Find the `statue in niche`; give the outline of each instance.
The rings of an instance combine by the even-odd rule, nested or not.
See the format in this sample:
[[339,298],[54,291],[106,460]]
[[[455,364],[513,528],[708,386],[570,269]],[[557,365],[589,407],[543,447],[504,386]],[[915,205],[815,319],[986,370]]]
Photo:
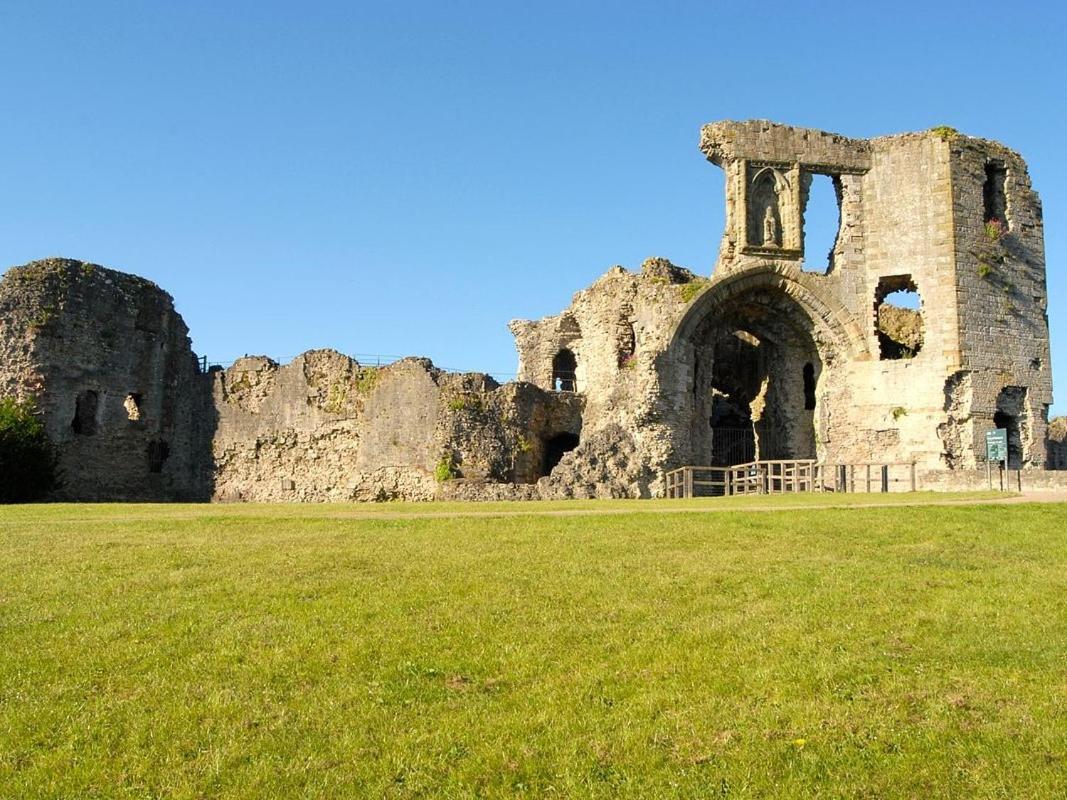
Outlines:
[[755,246],[769,248],[778,248],[782,246],[782,230],[780,212],[781,193],[785,188],[785,180],[777,171],[765,167],[753,178],[748,203],[748,244]]
[[769,204],[765,210],[763,221],[763,234],[762,245],[765,247],[777,247],[779,242],[778,233],[778,226],[773,207]]

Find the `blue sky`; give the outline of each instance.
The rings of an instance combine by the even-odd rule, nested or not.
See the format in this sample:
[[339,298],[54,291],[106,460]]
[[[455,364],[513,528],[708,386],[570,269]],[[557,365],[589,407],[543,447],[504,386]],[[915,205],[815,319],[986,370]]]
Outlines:
[[[200,353],[219,363],[250,352],[287,359],[307,348],[329,346],[351,354],[426,355],[444,367],[486,370],[506,379],[516,366],[507,320],[559,312],[571,297],[614,263],[634,268],[654,254],[708,274],[714,262],[723,219],[722,176],[696,149],[700,124],[717,119],[767,118],[864,137],[946,125],[1004,142],[1023,153],[1044,202],[1054,366],[1067,376],[1067,163],[1063,146],[1066,71],[1061,38],[1067,12],[1054,3],[582,3],[202,3],[1,3],[0,11],[0,266],[61,254],[148,276],[173,294]],[[1067,385],[1055,410],[1067,412]]]

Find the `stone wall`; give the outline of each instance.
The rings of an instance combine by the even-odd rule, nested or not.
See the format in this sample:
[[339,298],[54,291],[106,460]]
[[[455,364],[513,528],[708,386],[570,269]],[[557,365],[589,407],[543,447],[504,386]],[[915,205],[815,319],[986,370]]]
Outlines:
[[1049,469],[1058,470],[1067,470],[1067,417],[1060,416],[1049,422],[1049,453],[1047,465]]
[[917,482],[919,491],[935,491],[956,492],[985,491],[991,488],[1014,492],[1067,492],[1067,471],[1047,469],[1010,469],[1003,472],[995,466],[990,473],[983,467],[975,469],[941,470],[931,470],[920,473]]
[[0,394],[35,400],[45,420],[47,433],[59,450],[63,485],[55,497],[70,500],[140,500],[205,499],[210,495],[211,467],[208,447],[213,421],[206,391],[206,377],[199,374],[184,322],[174,309],[171,297],[147,280],[78,261],[52,258],[9,270],[0,281]]
[[333,350],[308,351],[283,367],[266,357],[247,357],[214,374],[214,404],[218,411],[218,424],[212,447],[216,467],[215,498],[225,500],[289,501],[433,499],[452,481],[461,481],[469,494],[499,495],[498,484],[534,484],[543,475],[547,444],[557,435],[581,433],[581,396],[551,394],[523,382],[500,386],[488,375],[445,373],[424,359],[405,359],[384,367],[367,367]]
[[[1009,425],[1013,466],[1041,467],[1046,460],[1048,411],[1052,401],[1042,209],[1021,156],[998,143],[948,133],[946,143],[951,149],[954,225],[952,230],[960,333],[960,376],[952,376],[955,387],[966,384],[970,407],[958,427],[963,451],[975,450],[977,459],[962,458],[964,467],[983,460],[984,434],[993,428]],[[992,210],[1000,226],[986,225],[986,190],[991,166],[1001,173],[997,193],[1003,193]]]
[[[663,471],[682,465],[723,465],[751,460],[817,458],[825,463],[912,462],[925,473],[984,471],[984,434],[994,426],[1008,428],[1012,467],[1062,466],[1062,430],[1049,440],[1047,414],[1052,398],[1041,208],[1021,157],[1003,146],[944,129],[864,140],[761,121],[713,123],[701,131],[701,150],[726,173],[727,218],[713,275],[701,277],[662,258],[648,259],[637,272],[614,266],[557,316],[511,322],[519,357],[518,382],[499,385],[486,374],[449,374],[416,357],[373,369],[333,351],[311,351],[284,365],[256,356],[202,376],[170,297],[144,280],[73,260],[40,262],[10,271],[0,284],[0,392],[36,398],[60,450],[67,479],[62,497],[82,499],[202,498],[285,501],[459,498],[640,497],[661,494]],[[806,234],[812,182],[828,175],[839,203],[838,229],[831,253],[808,253]],[[901,293],[914,297],[914,307],[892,305]]]
[[[637,276],[617,267],[584,291],[560,314],[537,322],[514,321],[521,377],[552,389],[554,358],[564,349],[576,355],[576,389],[586,397],[585,442],[564,464],[575,468],[570,491],[583,493],[576,476],[625,451],[629,466],[606,483],[656,493],[662,470],[684,464],[718,464],[732,452],[762,458],[817,458],[830,463],[915,462],[921,469],[972,468],[984,462],[984,433],[997,419],[1016,418],[1017,467],[1040,468],[1046,462],[1044,416],[1051,398],[1039,205],[1021,160],[1004,148],[943,129],[864,141],[761,121],[715,123],[702,129],[701,147],[708,159],[726,171],[727,220],[714,273],[709,281],[655,258]],[[990,162],[1004,164],[1008,178],[1004,201],[1011,230],[994,248],[1001,290],[996,298],[974,255],[988,238],[983,219],[983,182]],[[831,176],[839,200],[839,229],[828,264],[805,252],[804,225],[810,183],[817,174]],[[915,296],[915,309],[888,305],[901,289]],[[1012,340],[1010,346],[991,346],[988,334],[995,330]],[[749,448],[722,446],[748,429]],[[1007,295],[1017,298],[1008,317],[997,312]],[[594,447],[593,431],[616,431]],[[653,287],[673,284],[684,290],[657,294]],[[1001,352],[999,366],[983,356]]]

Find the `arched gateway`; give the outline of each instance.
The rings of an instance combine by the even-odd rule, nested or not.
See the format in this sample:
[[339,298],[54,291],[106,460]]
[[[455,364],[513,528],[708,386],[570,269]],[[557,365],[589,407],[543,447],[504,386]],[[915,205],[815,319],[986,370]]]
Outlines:
[[730,465],[758,459],[805,459],[818,457],[820,399],[818,389],[823,373],[834,368],[835,361],[864,350],[864,336],[846,312],[805,284],[793,267],[767,263],[726,274],[701,294],[680,321],[671,344],[673,369],[685,371],[684,379],[667,382],[677,388],[673,400],[686,431],[674,439],[679,449],[672,461],[712,465]]

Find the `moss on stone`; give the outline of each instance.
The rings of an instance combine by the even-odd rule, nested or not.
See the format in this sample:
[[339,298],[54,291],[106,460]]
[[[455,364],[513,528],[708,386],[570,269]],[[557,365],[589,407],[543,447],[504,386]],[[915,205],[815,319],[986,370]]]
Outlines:
[[326,402],[322,409],[328,413],[338,414],[342,413],[345,409],[348,398],[348,387],[345,382],[339,381],[330,386]]
[[679,285],[679,295],[682,301],[687,304],[691,302],[706,289],[710,282],[707,278],[695,278],[687,283]]
[[379,367],[362,367],[355,383],[357,393],[364,396],[369,395],[376,388],[381,376]]
[[958,130],[950,126],[940,125],[942,126],[936,126],[930,129],[930,132],[936,135],[944,141],[951,141],[960,135]]

